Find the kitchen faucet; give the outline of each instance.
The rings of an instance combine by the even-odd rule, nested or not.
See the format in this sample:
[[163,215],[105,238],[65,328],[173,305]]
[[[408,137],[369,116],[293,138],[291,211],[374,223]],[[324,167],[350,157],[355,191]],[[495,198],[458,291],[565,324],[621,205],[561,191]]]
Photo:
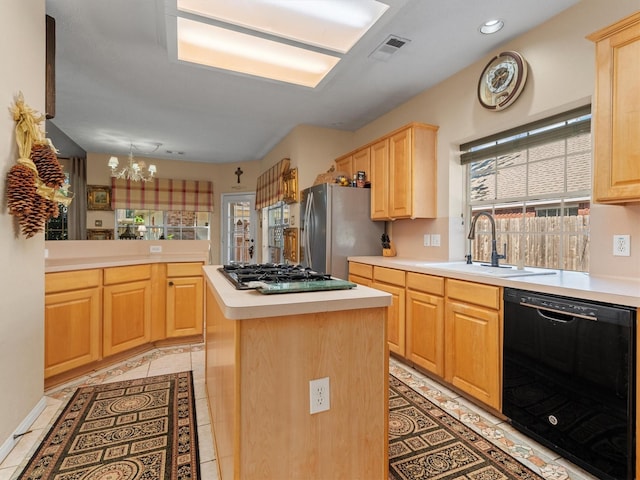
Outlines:
[[[496,232],[495,221],[493,217],[490,213],[486,212],[480,212],[474,216],[472,220],[470,231],[467,238],[471,240],[475,239],[475,231],[477,219],[481,216],[486,216],[489,220],[491,224],[491,239],[492,237],[491,246],[491,267],[499,267],[499,260],[505,258],[505,254],[498,254],[496,244]],[[472,263],[471,252],[467,257],[467,263]]]

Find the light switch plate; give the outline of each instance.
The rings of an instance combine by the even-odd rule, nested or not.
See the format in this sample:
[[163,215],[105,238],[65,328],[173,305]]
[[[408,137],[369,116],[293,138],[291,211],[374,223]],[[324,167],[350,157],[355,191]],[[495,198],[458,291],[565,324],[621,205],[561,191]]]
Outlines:
[[162,251],[162,246],[158,245],[151,245],[150,248],[150,253],[161,253]]
[[423,241],[423,246],[426,247],[430,246],[431,244],[430,239],[430,235],[425,233]]
[[431,246],[435,247],[439,247],[440,246],[441,238],[440,234],[431,234]]

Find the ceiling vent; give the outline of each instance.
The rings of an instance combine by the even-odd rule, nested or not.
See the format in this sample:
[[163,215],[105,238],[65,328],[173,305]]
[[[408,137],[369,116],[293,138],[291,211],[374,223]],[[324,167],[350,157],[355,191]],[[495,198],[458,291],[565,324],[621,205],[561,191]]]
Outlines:
[[386,61],[394,54],[403,46],[411,40],[403,38],[394,35],[390,35],[368,56],[377,60]]

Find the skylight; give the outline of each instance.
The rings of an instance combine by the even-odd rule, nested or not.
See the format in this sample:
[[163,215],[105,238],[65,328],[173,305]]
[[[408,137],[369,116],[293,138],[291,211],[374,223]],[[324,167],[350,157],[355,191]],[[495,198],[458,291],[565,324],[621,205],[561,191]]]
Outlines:
[[339,61],[375,23],[390,6],[374,0],[307,0],[303,1],[281,0],[176,0],[176,39],[169,39],[177,48],[177,56],[179,60],[311,87],[316,87]]

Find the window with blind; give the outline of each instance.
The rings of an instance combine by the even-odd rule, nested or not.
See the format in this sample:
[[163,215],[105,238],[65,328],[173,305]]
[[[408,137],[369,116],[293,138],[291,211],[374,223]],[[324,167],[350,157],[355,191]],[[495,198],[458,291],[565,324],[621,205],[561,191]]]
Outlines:
[[[503,263],[536,267],[580,271],[589,271],[589,217],[591,193],[591,120],[590,105],[462,145],[461,163],[467,165],[467,198],[471,216],[483,211],[493,214],[496,224],[498,252],[507,255]],[[477,224],[475,240],[469,240],[473,261],[490,261],[491,243],[491,226],[487,217],[479,217]]]
[[213,182],[197,180],[182,180],[157,178],[150,182],[137,182],[112,178],[112,205],[116,213],[116,224],[115,239],[139,239],[154,240],[165,239],[188,240],[209,240],[210,213],[213,209]]

